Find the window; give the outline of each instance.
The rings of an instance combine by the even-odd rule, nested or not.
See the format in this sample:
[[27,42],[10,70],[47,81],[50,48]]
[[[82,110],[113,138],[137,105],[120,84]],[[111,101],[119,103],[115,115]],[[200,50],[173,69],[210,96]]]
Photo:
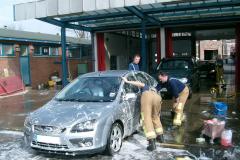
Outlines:
[[60,92],[56,97],[57,100],[62,101],[69,101],[88,102],[109,102],[114,101],[116,97],[121,83],[120,84],[121,81],[119,77],[85,77],[81,78],[76,79]]
[[34,55],[39,56],[41,55],[41,47],[39,46],[34,46]]
[[137,73],[136,76],[137,80],[149,86],[152,85],[148,82],[150,81],[147,81],[146,77],[143,77],[145,76],[141,73]]
[[81,56],[84,57],[90,57],[92,52],[92,46],[90,45],[82,45],[81,48],[82,46],[82,51]]
[[170,60],[166,61],[163,61],[161,64],[161,69],[176,70],[186,69],[190,68],[190,66],[189,61],[185,60]]
[[34,55],[37,56],[59,56],[59,52],[58,47],[41,46],[34,46]]
[[[125,93],[138,93],[139,92],[139,88],[133,85],[126,83],[124,85],[124,89]],[[131,75],[132,76],[128,76],[127,79],[130,81],[136,81],[136,79]]]
[[147,74],[144,74],[147,79],[148,82],[151,86],[156,87],[157,86],[157,82],[154,78]]
[[67,55],[71,58],[81,58],[80,53],[80,48],[78,47],[72,47],[68,49],[68,54],[70,55]]
[[58,48],[56,47],[52,47],[50,48],[51,52],[51,56],[58,56],[59,55],[58,50]]
[[41,52],[43,56],[49,56],[49,47],[41,47]]
[[24,45],[21,45],[20,48],[20,55],[23,56],[27,56],[28,54],[28,46]]
[[1,47],[2,45],[1,50],[1,56],[14,56],[14,48],[13,44],[2,44]]
[[90,57],[92,53],[92,49],[91,45],[83,45],[79,46],[70,46],[68,49],[68,56],[71,58],[88,58]]

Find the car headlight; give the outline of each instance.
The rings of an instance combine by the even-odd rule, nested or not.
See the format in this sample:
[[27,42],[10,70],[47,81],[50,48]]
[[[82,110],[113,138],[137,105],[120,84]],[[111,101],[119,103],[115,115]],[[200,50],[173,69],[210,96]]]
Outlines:
[[72,132],[84,132],[93,131],[95,127],[96,121],[97,120],[91,120],[83,122],[77,124],[74,126],[73,127],[71,131]]
[[185,84],[189,81],[188,80],[187,78],[180,78],[179,81]]

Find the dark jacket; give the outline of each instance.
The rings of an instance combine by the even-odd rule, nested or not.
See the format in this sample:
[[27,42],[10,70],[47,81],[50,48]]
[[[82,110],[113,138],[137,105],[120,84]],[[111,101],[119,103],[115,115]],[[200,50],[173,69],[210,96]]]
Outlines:
[[184,84],[178,80],[174,78],[168,78],[167,82],[163,83],[158,83],[158,85],[156,87],[157,91],[159,91],[163,88],[165,88],[170,92],[173,97],[178,98],[180,93],[184,90],[185,86],[185,84]]

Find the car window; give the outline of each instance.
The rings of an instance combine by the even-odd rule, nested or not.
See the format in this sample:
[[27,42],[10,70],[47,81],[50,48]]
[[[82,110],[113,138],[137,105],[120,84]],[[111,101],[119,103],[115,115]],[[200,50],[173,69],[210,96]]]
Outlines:
[[[123,86],[125,93],[138,93],[139,92],[139,88],[133,85],[126,83],[124,83],[124,88]],[[130,81],[136,81],[136,80],[133,75],[129,75],[128,77],[127,75],[127,79]]]
[[142,74],[144,73],[137,73],[136,76],[137,80],[149,86],[152,84],[148,81],[148,79]]
[[77,78],[65,88],[56,96],[56,100],[63,101],[70,101],[89,102],[93,102],[100,101],[98,102],[105,101],[112,101],[115,99],[119,89],[121,80],[119,77],[85,77],[81,78]]
[[151,86],[156,87],[157,86],[157,82],[154,78],[147,74],[144,74],[144,75],[147,79],[147,80],[150,85]]
[[175,70],[188,69],[191,67],[189,61],[185,60],[166,60],[168,61],[163,61],[161,64],[161,69]]

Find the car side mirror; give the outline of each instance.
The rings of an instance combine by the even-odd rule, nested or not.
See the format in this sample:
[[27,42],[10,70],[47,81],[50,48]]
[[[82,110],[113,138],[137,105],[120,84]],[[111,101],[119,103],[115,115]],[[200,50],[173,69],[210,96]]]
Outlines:
[[123,96],[123,100],[127,100],[134,99],[138,96],[134,93],[127,93]]

